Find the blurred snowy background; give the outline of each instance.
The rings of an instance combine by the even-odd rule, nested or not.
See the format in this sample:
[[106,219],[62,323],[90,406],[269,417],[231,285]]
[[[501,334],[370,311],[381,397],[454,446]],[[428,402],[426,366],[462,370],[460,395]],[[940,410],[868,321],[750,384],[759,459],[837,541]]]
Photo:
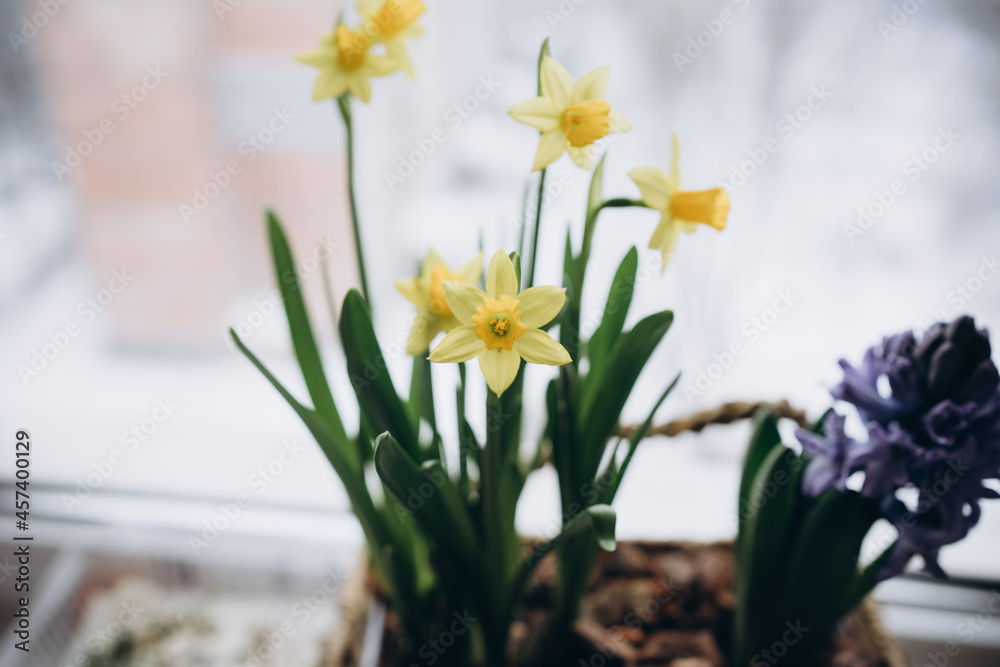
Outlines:
[[[733,201],[729,228],[684,237],[665,275],[646,245],[657,217],[649,211],[605,212],[598,227],[584,310],[596,307],[626,249],[636,243],[644,266],[630,318],[672,307],[677,319],[631,402],[627,417],[638,420],[667,376],[683,371],[681,386],[663,408],[658,422],[728,400],[787,400],[817,416],[827,407],[840,356],[855,360],[883,335],[967,312],[1000,333],[1000,187],[1000,3],[984,0],[805,3],[788,0],[679,0],[669,3],[593,0],[514,1],[488,4],[432,0],[423,21],[427,33],[411,46],[419,81],[398,75],[375,81],[371,104],[356,107],[359,200],[379,334],[395,377],[405,383],[411,363],[402,351],[412,312],[391,284],[413,274],[430,246],[454,264],[475,254],[482,234],[488,251],[514,245],[537,133],[508,119],[505,109],[534,95],[536,57],[542,39],[576,78],[605,63],[612,67],[608,99],[631,119],[634,130],[611,143],[605,171],[605,196],[638,196],[626,172],[638,165],[669,166],[671,131],[680,134],[683,183],[693,189],[724,185]],[[340,485],[305,430],[263,378],[225,342],[232,325],[292,387],[300,387],[282,313],[274,302],[261,211],[272,206],[289,229],[304,268],[315,322],[328,342],[331,375],[341,372],[322,289],[324,263],[338,301],[353,284],[354,268],[344,186],[343,133],[333,102],[310,102],[314,71],[291,60],[330,28],[340,7],[326,0],[25,0],[0,6],[0,429],[29,429],[34,439],[33,479],[50,489],[49,515],[70,520],[120,520],[173,528],[184,541],[241,491],[260,501],[241,518],[238,530],[266,530],[268,510],[293,510],[278,523],[291,534],[315,531],[317,518],[346,507]],[[714,539],[730,537],[745,427],[716,427],[699,436],[648,442],[618,499],[622,537]],[[550,194],[541,236],[539,283],[559,283],[566,223],[579,244],[588,175],[564,157],[549,170]],[[964,544],[944,551],[941,564],[958,576],[1000,581],[1000,507],[987,506],[980,526]],[[558,518],[553,479],[544,472],[529,484],[519,520],[526,531],[543,532]],[[530,369],[528,406],[538,408],[546,370]],[[266,482],[258,475],[294,441],[295,456]],[[177,500],[166,513],[139,506],[137,495]],[[435,379],[444,392],[454,383],[453,369],[441,368]],[[338,522],[334,538],[358,540],[350,522]],[[216,175],[235,159],[241,173],[227,180]],[[527,428],[537,434],[543,415],[534,409]],[[348,414],[350,387],[336,387]],[[735,342],[746,351],[736,359],[726,355]]]

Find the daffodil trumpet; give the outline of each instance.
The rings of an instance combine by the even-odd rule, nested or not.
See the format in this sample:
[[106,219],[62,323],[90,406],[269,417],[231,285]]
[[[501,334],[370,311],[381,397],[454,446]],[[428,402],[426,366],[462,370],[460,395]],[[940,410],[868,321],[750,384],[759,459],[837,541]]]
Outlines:
[[726,227],[730,203],[726,192],[722,187],[696,191],[681,191],[679,168],[679,147],[676,133],[672,138],[673,152],[671,171],[669,175],[656,167],[641,167],[633,169],[629,175],[639,189],[646,206],[661,211],[661,218],[649,241],[649,248],[661,250],[662,270],[665,270],[674,252],[680,231],[691,235],[701,223],[720,231]]

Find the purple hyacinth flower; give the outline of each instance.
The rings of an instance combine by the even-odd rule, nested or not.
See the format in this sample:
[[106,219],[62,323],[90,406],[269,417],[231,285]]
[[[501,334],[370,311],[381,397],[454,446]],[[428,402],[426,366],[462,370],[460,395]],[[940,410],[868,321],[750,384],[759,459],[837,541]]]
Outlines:
[[[805,492],[812,496],[817,489],[841,486],[848,476],[861,470],[865,475],[861,495],[878,500],[884,514],[900,531],[900,540],[882,576],[889,577],[902,572],[912,555],[920,555],[931,574],[944,576],[937,560],[940,548],[964,538],[980,518],[979,500],[999,496],[982,482],[1000,478],[1000,373],[992,360],[988,332],[976,329],[973,318],[964,316],[952,322],[936,324],[918,338],[911,331],[885,338],[880,346],[868,349],[860,368],[841,360],[845,379],[830,391],[835,398],[855,405],[868,430],[868,442],[860,444],[833,437],[800,439],[817,467]],[[895,497],[897,491],[908,486],[919,490],[917,506],[911,510]],[[878,388],[881,377],[886,379],[889,389],[884,395]]]

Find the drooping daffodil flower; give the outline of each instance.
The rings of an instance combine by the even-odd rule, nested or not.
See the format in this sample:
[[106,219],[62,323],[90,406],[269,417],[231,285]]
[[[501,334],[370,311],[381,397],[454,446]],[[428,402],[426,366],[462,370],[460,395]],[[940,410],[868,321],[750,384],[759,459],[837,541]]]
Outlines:
[[465,281],[471,284],[477,284],[481,280],[482,264],[482,254],[460,266],[455,272],[451,271],[440,256],[432,249],[424,260],[420,273],[417,277],[396,282],[395,286],[418,310],[411,329],[407,345],[407,354],[414,355],[426,353],[435,336],[442,331],[448,332],[460,324],[450,308],[445,298],[444,285],[445,281]]
[[698,191],[684,191],[680,190],[679,159],[679,148],[676,134],[674,134],[671,172],[669,176],[660,169],[653,167],[638,167],[628,174],[639,188],[643,202],[649,207],[661,211],[660,221],[649,242],[649,249],[660,249],[662,256],[662,270],[666,269],[676,247],[679,232],[693,233],[701,223],[722,231],[726,226],[730,203],[726,192],[722,187]]
[[530,363],[557,366],[572,361],[565,348],[540,329],[559,314],[565,301],[565,289],[553,286],[537,286],[518,292],[518,281],[511,258],[501,250],[493,256],[489,266],[485,292],[467,281],[444,282],[444,293],[449,307],[462,324],[449,332],[430,354],[431,362],[458,363],[477,357],[488,387],[499,396],[511,385],[520,367],[521,358]]
[[314,87],[313,100],[317,101],[329,98],[337,98],[348,91],[363,102],[368,102],[371,95],[370,78],[388,75],[400,68],[400,64],[396,60],[372,52],[372,47],[375,42],[363,25],[353,30],[342,24],[333,31],[324,35],[320,47],[296,55],[296,61],[318,68],[320,72]]
[[427,9],[422,0],[357,0],[357,8],[365,27],[366,34],[385,45],[387,56],[396,62],[403,71],[412,78],[417,77],[407,49],[406,40],[416,38],[423,34],[423,29],[416,21]]
[[609,77],[609,67],[600,67],[584,76],[575,84],[566,69],[553,58],[546,55],[542,60],[540,71],[542,96],[517,104],[508,111],[515,120],[542,131],[532,170],[543,169],[556,160],[566,151],[578,166],[588,170],[592,164],[595,150],[594,143],[611,133],[625,132],[632,128],[629,120],[604,100]]

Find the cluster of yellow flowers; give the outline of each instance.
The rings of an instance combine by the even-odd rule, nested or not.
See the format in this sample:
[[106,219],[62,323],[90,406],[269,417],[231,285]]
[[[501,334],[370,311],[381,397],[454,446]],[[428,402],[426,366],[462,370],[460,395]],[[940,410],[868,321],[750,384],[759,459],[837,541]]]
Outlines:
[[[561,365],[572,361],[567,351],[540,328],[556,317],[565,303],[565,289],[554,287],[532,287],[521,292],[511,258],[501,250],[491,258],[485,292],[475,286],[481,277],[482,254],[453,272],[433,250],[428,254],[418,277],[396,283],[396,287],[418,310],[409,338],[407,353],[424,355],[438,333],[448,333],[429,355],[434,362],[463,362],[477,356],[490,389],[499,395],[513,383],[522,359],[530,363]],[[542,132],[532,170],[543,170],[567,152],[580,169],[592,168],[598,141],[610,134],[631,131],[631,122],[604,99],[609,79],[609,67],[597,68],[575,82],[565,68],[553,58],[545,54],[539,68],[541,95],[511,107],[511,117]],[[416,21],[426,8],[420,0],[357,0],[362,23],[353,30],[342,24],[324,37],[320,47],[299,55],[298,60],[321,69],[314,91],[314,100],[338,97],[348,92],[367,103],[371,92],[369,79],[401,69],[414,77],[405,41],[422,33]],[[693,233],[699,223],[724,230],[729,209],[728,194],[721,188],[696,191],[680,190],[678,141],[674,134],[671,174],[655,167],[637,167],[628,174],[638,187],[644,206],[660,211],[660,220],[649,241],[649,248],[660,251],[664,270],[674,252],[680,232]],[[385,53],[374,53],[374,45],[383,44]]]
[[[347,91],[365,102],[369,101],[371,93],[370,79],[402,70],[415,79],[415,74],[405,41],[417,37],[424,32],[416,21],[426,8],[421,0],[357,0],[357,8],[362,20],[358,26],[350,28],[342,24],[337,25],[334,31],[324,35],[319,47],[299,54],[296,60],[320,69],[320,73],[314,88],[313,97],[314,101],[339,97]],[[375,45],[382,45],[381,53],[376,52]]]

